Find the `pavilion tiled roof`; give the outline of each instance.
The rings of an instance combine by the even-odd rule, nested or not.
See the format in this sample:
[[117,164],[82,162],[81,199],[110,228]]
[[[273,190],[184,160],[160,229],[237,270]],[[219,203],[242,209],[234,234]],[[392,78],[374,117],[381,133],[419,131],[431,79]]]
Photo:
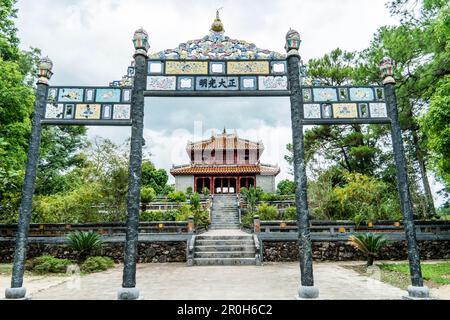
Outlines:
[[200,165],[190,165],[178,167],[174,167],[171,171],[172,176],[182,175],[215,174],[225,175],[234,174],[251,174],[272,175],[277,176],[280,172],[280,168],[277,166],[274,166],[257,164],[255,165],[212,165],[208,166]]
[[214,135],[210,138],[202,141],[196,142],[189,142],[186,148],[189,154],[193,150],[235,150],[233,149],[242,150],[247,150],[245,149],[254,150],[260,150],[260,155],[264,149],[264,145],[261,141],[257,142],[252,141],[243,139],[238,137],[236,133],[231,134],[223,133],[224,134]]

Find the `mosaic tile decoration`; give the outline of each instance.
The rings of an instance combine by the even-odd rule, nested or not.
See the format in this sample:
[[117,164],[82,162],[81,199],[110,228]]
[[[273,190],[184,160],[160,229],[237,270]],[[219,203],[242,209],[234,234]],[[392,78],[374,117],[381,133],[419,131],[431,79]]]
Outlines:
[[176,90],[176,78],[175,76],[171,77],[161,76],[149,76],[147,80],[147,90],[164,91]]
[[84,93],[84,89],[78,88],[60,88],[59,91],[58,98],[58,102],[83,102]]
[[194,77],[178,77],[177,89],[180,90],[191,90],[191,91],[195,89],[195,82]]
[[350,100],[353,101],[373,101],[375,97],[374,98],[374,93],[372,88],[366,88],[362,87],[364,88],[350,88]]
[[307,119],[320,119],[321,117],[321,108],[320,104],[304,104],[304,118]]
[[358,118],[357,104],[351,103],[335,103],[337,104],[333,104],[333,108],[334,118]]
[[76,110],[75,119],[82,120],[98,120],[100,119],[101,111],[101,104],[77,104],[76,106]]
[[248,76],[246,77],[241,77],[240,82],[241,80],[240,86],[241,90],[257,90],[257,77],[254,77]]
[[337,92],[335,88],[313,88],[313,93],[314,101],[317,102],[332,102],[337,101]]
[[109,89],[97,89],[96,92],[96,99],[95,101],[99,103],[109,103],[120,102],[121,100],[121,89],[107,88]]
[[372,118],[387,118],[388,116],[387,109],[387,105],[384,103],[371,103],[369,104],[370,108],[370,114]]
[[269,76],[263,77],[265,76],[260,76],[259,79],[259,90],[287,90],[288,88],[288,81],[286,76]]
[[207,75],[209,72],[208,66],[208,62],[202,61],[167,61],[165,65],[165,73],[168,75]]
[[267,75],[270,73],[269,62],[267,61],[228,61],[227,64],[227,74],[236,75]]
[[64,110],[64,104],[48,103],[46,106],[45,114],[45,118],[50,119],[59,119],[63,118]]
[[115,106],[114,104],[113,119],[116,120],[129,120],[131,117],[131,105],[125,104],[116,104]]

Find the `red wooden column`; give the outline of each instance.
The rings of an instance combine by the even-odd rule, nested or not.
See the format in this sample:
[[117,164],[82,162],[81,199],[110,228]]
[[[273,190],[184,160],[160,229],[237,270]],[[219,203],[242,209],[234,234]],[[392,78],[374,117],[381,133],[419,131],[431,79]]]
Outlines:
[[210,183],[210,190],[211,194],[215,194],[214,185],[214,176],[211,176]]
[[240,181],[241,177],[239,175],[236,179],[236,189],[238,195],[240,192]]

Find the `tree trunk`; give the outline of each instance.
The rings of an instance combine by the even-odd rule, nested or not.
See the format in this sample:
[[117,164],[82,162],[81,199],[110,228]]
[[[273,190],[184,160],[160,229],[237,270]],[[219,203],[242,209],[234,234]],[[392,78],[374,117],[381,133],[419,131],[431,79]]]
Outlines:
[[434,216],[436,213],[434,202],[429,182],[427,175],[427,173],[424,156],[420,147],[419,142],[419,138],[415,129],[411,129],[413,140],[415,151],[416,158],[419,164],[420,172],[423,186],[425,194],[427,209],[427,216]]
[[367,267],[369,267],[373,265],[374,261],[374,257],[372,255],[368,255],[367,258]]

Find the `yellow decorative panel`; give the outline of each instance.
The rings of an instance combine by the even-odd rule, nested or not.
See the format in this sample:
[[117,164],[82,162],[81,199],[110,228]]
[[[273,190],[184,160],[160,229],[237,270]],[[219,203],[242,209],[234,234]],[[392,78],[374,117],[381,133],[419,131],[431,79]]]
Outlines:
[[100,119],[101,105],[99,104],[77,104],[76,108],[76,112],[75,119],[80,120],[85,119],[92,120],[96,120]]
[[266,75],[270,73],[270,67],[268,61],[230,61],[227,65],[227,73],[233,75],[249,74],[254,75]]
[[357,118],[358,116],[357,108],[357,104],[350,103],[344,104],[346,103],[339,103],[337,104],[333,104],[333,108],[334,118]]
[[204,75],[208,74],[208,62],[204,61],[167,61],[165,67],[166,74],[171,75]]

